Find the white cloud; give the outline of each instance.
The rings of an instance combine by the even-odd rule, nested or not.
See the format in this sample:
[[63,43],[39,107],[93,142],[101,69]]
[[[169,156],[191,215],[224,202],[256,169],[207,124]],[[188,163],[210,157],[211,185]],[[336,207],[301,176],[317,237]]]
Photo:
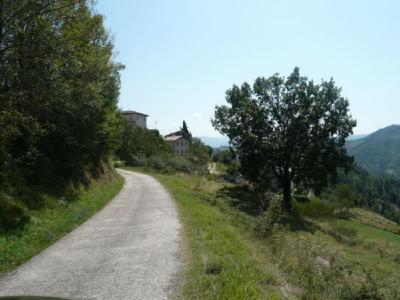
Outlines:
[[201,114],[199,113],[194,113],[192,116],[192,120],[197,120],[201,118]]

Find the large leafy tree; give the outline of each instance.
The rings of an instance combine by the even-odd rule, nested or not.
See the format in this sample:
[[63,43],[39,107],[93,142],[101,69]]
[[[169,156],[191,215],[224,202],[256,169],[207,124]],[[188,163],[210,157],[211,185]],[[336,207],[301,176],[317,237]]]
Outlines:
[[345,139],[351,134],[356,122],[349,113],[349,102],[341,96],[341,89],[337,87],[332,79],[317,84],[300,75],[299,69],[295,68],[291,75],[286,78],[276,74],[268,78],[259,77],[255,81],[253,87],[246,83],[239,87],[235,85],[225,93],[228,105],[216,106],[213,126],[220,132],[227,135],[238,154],[241,164],[241,173],[261,191],[268,187],[272,178],[277,179],[283,191],[284,208],[291,212],[291,195],[292,183],[314,188],[317,192],[328,183],[330,175],[334,175],[339,167],[347,169],[353,165],[353,159],[347,155],[345,147]]
[[17,180],[25,184],[47,187],[59,183],[67,183],[80,179],[89,168],[97,168],[117,146],[120,135],[120,123],[116,113],[119,88],[119,71],[121,67],[113,61],[113,46],[104,25],[102,16],[93,12],[91,1],[83,0],[5,0],[0,2],[0,180],[2,186],[14,184]]

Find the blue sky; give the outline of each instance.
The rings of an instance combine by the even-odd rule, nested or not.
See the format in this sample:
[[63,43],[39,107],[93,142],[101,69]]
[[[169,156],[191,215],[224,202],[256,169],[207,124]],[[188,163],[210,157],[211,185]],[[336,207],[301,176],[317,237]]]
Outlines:
[[184,1],[166,0],[99,0],[96,7],[98,12],[105,15],[105,25],[112,32],[117,53],[116,60],[127,66],[123,72],[120,100],[120,108],[136,110],[150,115],[148,125],[152,128],[156,126],[162,133],[177,130],[182,120],[186,119],[193,135],[219,136],[210,123],[215,106],[225,103],[225,91],[235,83],[240,84],[245,81],[252,83],[257,76],[269,76],[275,73],[287,75],[298,65],[302,74],[317,81],[333,77],[337,84],[343,88],[343,95],[349,99],[352,114],[359,122],[355,134],[369,133],[377,129],[400,122],[400,1],[338,1],[306,0],[280,1],[188,0]]

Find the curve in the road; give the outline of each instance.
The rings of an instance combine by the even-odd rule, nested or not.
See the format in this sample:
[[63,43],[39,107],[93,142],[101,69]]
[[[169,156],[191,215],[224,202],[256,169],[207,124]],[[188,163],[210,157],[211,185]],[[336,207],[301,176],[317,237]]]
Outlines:
[[0,279],[0,296],[13,295],[30,295],[55,296],[78,299],[166,299],[176,290],[181,265],[180,254],[180,225],[174,203],[166,190],[153,177],[123,170],[118,171],[125,179],[125,184],[121,191],[109,204],[93,217],[75,230],[19,268]]

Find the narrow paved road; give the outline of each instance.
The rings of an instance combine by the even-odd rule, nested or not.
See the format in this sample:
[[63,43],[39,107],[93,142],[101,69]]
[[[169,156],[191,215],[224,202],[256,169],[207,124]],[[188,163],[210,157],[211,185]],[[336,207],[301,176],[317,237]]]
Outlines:
[[9,295],[30,295],[55,296],[78,299],[166,299],[174,293],[178,283],[178,278],[181,265],[180,254],[180,227],[175,206],[167,191],[154,179],[149,176],[121,170],[120,174],[125,178],[125,185],[119,194],[102,210],[78,228],[13,272],[0,279],[0,296]]
[[212,163],[208,163],[208,169],[209,173],[214,175],[218,175],[221,173],[217,171],[216,164],[215,162]]

